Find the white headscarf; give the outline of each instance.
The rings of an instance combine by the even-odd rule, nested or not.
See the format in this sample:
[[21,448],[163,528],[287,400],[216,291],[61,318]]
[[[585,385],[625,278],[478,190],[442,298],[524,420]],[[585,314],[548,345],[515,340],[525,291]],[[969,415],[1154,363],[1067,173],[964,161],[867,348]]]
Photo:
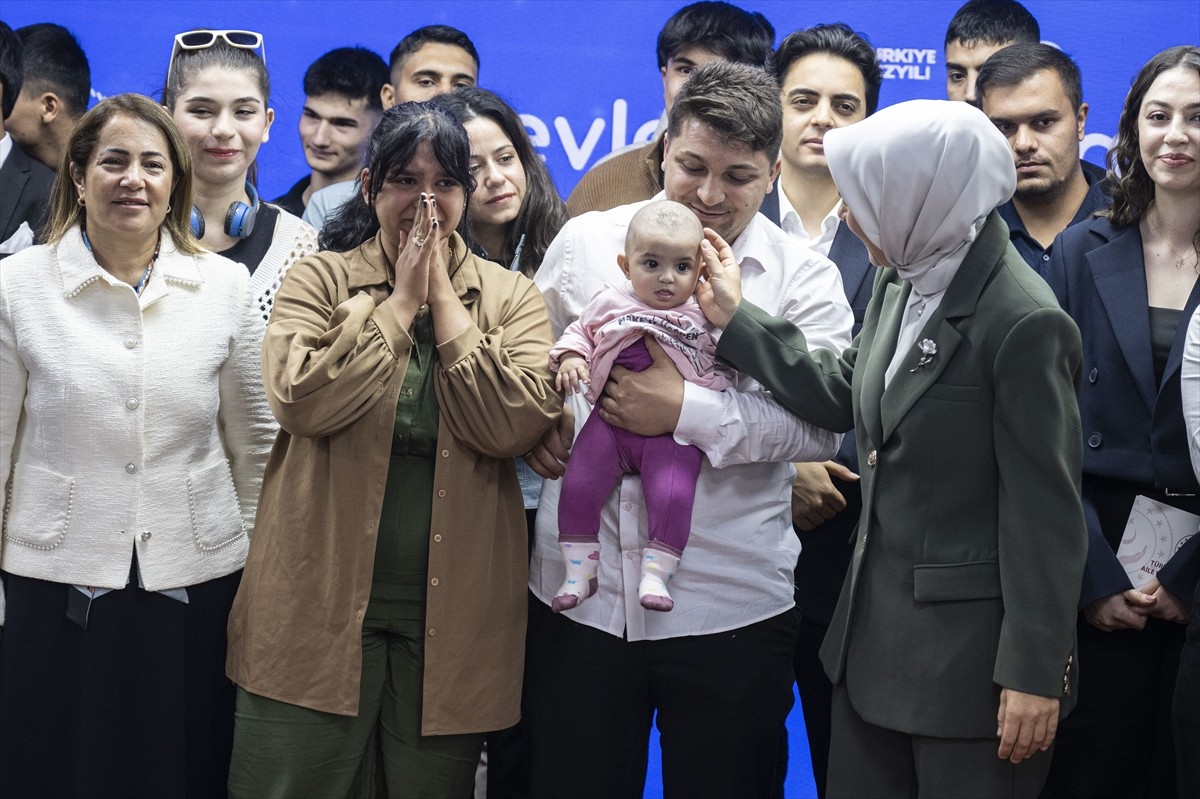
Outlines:
[[824,146],[829,168],[841,194],[865,234],[918,290],[927,294],[945,289],[990,212],[1013,196],[1016,184],[1014,160],[1006,139],[980,110],[964,102],[914,100],[887,107],[858,123],[826,132]]

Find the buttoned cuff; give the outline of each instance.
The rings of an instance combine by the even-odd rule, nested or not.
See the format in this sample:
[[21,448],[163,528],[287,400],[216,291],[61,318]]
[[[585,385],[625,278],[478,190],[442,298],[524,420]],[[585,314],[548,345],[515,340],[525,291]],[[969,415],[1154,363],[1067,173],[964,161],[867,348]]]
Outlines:
[[722,418],[725,414],[723,393],[698,386],[685,380],[683,403],[673,437],[676,442],[683,445],[693,445],[707,452],[717,443],[720,426],[715,424],[713,420]]

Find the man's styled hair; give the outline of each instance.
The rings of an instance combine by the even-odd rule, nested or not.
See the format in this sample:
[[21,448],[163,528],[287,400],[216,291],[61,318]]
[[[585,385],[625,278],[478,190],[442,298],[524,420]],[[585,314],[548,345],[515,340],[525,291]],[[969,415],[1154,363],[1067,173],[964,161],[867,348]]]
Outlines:
[[38,23],[18,29],[17,34],[21,39],[24,49],[24,69],[25,87],[31,93],[53,92],[63,100],[70,116],[77,121],[85,112],[89,104],[91,84],[90,66],[84,52],[75,36],[63,26],[50,23]]
[[363,47],[344,47],[329,51],[312,63],[305,73],[303,86],[306,97],[315,97],[328,94],[342,95],[349,100],[365,99],[367,109],[377,112],[383,112],[379,89],[391,79],[388,66],[377,53]]
[[776,52],[773,61],[774,74],[781,86],[788,71],[796,61],[811,54],[822,53],[846,60],[859,70],[863,77],[866,94],[866,114],[870,115],[877,110],[883,76],[874,50],[864,35],[856,32],[843,22],[816,26],[796,31],[786,37]]
[[677,94],[668,117],[668,136],[678,137],[685,121],[694,118],[704,122],[723,138],[748,146],[755,152],[766,152],[771,163],[775,161],[782,139],[782,108],[779,98],[779,86],[771,75],[759,68],[727,61],[715,61],[694,70]]
[[1077,114],[1082,104],[1082,91],[1080,71],[1073,59],[1055,47],[1039,43],[1020,43],[1001,50],[992,55],[980,69],[976,81],[976,94],[981,104],[988,90],[1014,86],[1043,70],[1053,70],[1058,76],[1064,91],[1071,103],[1073,109]]
[[12,111],[23,84],[23,61],[21,40],[5,22],[0,21],[0,85],[3,91],[2,119],[7,119]]
[[670,18],[659,33],[657,44],[657,56],[659,69],[665,68],[669,60],[688,47],[697,46],[714,53],[729,61],[765,68],[774,46],[775,29],[761,13],[747,11],[725,2],[706,1],[684,6]]
[[1035,43],[1040,41],[1040,29],[1036,20],[1026,8],[1014,0],[968,0],[955,14],[948,27],[945,40],[946,45],[957,41],[966,44],[981,42],[992,45],[1002,45],[1008,43]]
[[426,44],[431,43],[439,43],[458,47],[468,53],[475,63],[477,71],[481,63],[478,53],[470,38],[462,31],[448,25],[430,25],[418,29],[405,36],[392,50],[389,60],[389,71],[395,71],[410,56]]

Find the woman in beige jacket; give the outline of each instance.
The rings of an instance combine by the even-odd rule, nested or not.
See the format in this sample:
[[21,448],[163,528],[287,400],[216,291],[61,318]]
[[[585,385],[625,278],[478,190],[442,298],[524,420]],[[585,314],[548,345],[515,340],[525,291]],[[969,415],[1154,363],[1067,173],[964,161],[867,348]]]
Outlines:
[[433,103],[400,105],[386,112],[371,141],[360,192],[324,229],[324,251],[293,266],[277,298],[261,358],[268,399],[282,429],[267,467],[256,536],[231,618],[228,673],[240,688],[230,789],[233,796],[343,796],[370,788],[377,772],[386,782],[386,795],[468,796],[484,732],[509,726],[518,720],[523,651],[527,554],[523,510],[512,458],[528,450],[561,412],[546,365],[551,335],[541,296],[531,280],[472,255],[460,232],[471,187],[468,135],[452,117]]

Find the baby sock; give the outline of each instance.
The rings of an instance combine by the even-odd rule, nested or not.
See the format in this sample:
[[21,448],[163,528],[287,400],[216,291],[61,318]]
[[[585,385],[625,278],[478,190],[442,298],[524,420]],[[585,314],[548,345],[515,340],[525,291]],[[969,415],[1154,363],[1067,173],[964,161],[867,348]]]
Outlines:
[[648,610],[667,612],[672,610],[674,603],[665,584],[672,578],[678,567],[679,557],[658,549],[647,547],[643,551],[641,573],[639,584],[639,600],[641,605]]
[[599,540],[592,542],[559,542],[567,577],[552,601],[552,610],[556,613],[576,607],[587,598],[596,593],[597,587],[597,573],[600,555]]

